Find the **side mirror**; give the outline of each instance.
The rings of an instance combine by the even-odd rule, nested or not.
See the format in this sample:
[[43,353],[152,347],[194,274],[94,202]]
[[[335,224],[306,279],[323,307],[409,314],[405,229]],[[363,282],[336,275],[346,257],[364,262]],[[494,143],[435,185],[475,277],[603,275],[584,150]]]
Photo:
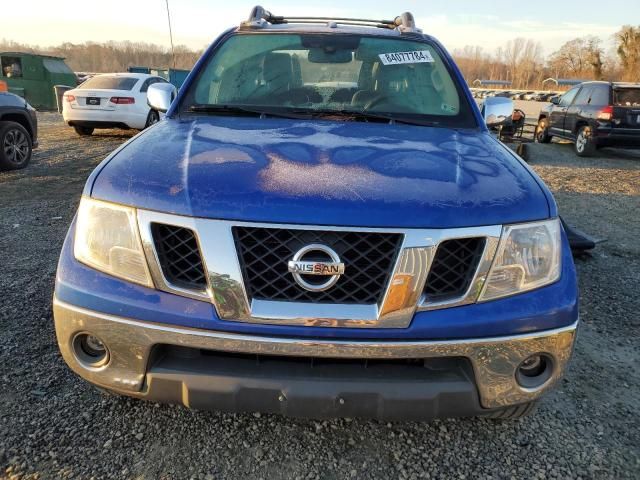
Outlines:
[[555,105],[559,105],[561,96],[555,96],[550,99],[551,103]]
[[147,102],[149,106],[158,111],[164,113],[168,110],[172,102],[177,95],[177,91],[176,87],[168,83],[156,83],[149,86],[147,92]]
[[514,103],[510,98],[500,97],[490,97],[485,100],[482,109],[482,114],[486,124],[490,128],[497,127],[506,123],[511,120],[514,109]]

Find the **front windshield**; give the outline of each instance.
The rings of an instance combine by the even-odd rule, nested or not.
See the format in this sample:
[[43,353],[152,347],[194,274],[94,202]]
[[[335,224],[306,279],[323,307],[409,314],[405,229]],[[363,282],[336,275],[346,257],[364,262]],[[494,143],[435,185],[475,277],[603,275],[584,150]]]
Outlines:
[[232,36],[216,51],[187,93],[183,105],[184,110],[215,111],[223,108],[242,107],[258,112],[286,112],[346,115],[357,113],[371,113],[389,119],[422,121],[426,124],[459,127],[472,127],[476,125],[469,106],[450,74],[437,49],[431,43],[349,34],[270,34],[241,34]]

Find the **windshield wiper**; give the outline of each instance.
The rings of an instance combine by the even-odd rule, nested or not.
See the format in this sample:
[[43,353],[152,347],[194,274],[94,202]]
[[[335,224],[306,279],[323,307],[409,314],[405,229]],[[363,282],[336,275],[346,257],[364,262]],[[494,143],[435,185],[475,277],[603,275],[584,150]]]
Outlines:
[[192,112],[213,113],[245,114],[256,115],[261,115],[262,112],[255,110],[250,109],[243,107],[232,105],[213,105],[199,104],[195,104],[190,106],[188,110]]
[[389,123],[398,123],[423,126],[438,126],[440,122],[427,120],[418,118],[411,118],[378,112],[372,112],[364,110],[315,110],[311,111],[314,117],[321,117],[342,116],[352,118],[356,120],[370,120],[383,121]]
[[327,109],[302,109],[296,108],[286,109],[256,108],[239,105],[217,105],[195,104],[189,107],[189,111],[206,113],[254,116],[269,116],[296,119],[328,118],[335,117],[341,117],[355,120],[366,121],[372,120],[377,121],[383,121],[389,123],[398,123],[423,126],[438,126],[440,122],[427,120],[419,118],[412,118],[377,112],[371,112],[364,110],[349,110],[343,109],[339,110]]
[[301,111],[293,111],[266,109],[255,108],[238,105],[217,105],[195,104],[190,106],[188,110],[192,112],[226,114],[252,116],[272,116],[285,118],[304,119],[311,118],[311,115]]

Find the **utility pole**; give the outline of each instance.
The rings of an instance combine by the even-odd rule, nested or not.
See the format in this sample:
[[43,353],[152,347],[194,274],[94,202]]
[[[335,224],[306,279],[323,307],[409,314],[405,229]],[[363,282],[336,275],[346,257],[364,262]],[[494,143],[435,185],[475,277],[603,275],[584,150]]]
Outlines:
[[172,32],[170,13],[168,0],[165,0],[168,21],[170,40],[172,58],[173,68],[174,70],[176,67],[176,62],[174,48]]

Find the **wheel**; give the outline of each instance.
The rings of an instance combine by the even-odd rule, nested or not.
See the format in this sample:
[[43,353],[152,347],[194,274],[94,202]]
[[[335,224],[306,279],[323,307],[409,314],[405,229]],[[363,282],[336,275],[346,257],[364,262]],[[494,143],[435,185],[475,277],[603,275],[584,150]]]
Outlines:
[[577,137],[574,145],[575,151],[578,156],[585,157],[593,155],[596,149],[595,145],[593,142],[591,131],[591,127],[584,125],[579,128]]
[[552,137],[549,133],[548,126],[546,118],[541,118],[538,123],[535,133],[535,142],[540,143],[550,143],[552,138]]
[[93,134],[94,128],[90,127],[79,126],[75,126],[73,127],[77,134],[81,136],[89,136]]
[[494,411],[486,415],[485,418],[495,419],[500,420],[513,420],[528,416],[534,412],[538,404],[538,402],[534,400],[534,401],[523,404],[517,405]]
[[32,140],[30,135],[26,129],[17,122],[0,122],[0,169],[9,170],[21,169],[27,167],[32,155]]
[[160,121],[160,117],[158,112],[154,110],[150,110],[146,121],[145,128],[147,128]]

